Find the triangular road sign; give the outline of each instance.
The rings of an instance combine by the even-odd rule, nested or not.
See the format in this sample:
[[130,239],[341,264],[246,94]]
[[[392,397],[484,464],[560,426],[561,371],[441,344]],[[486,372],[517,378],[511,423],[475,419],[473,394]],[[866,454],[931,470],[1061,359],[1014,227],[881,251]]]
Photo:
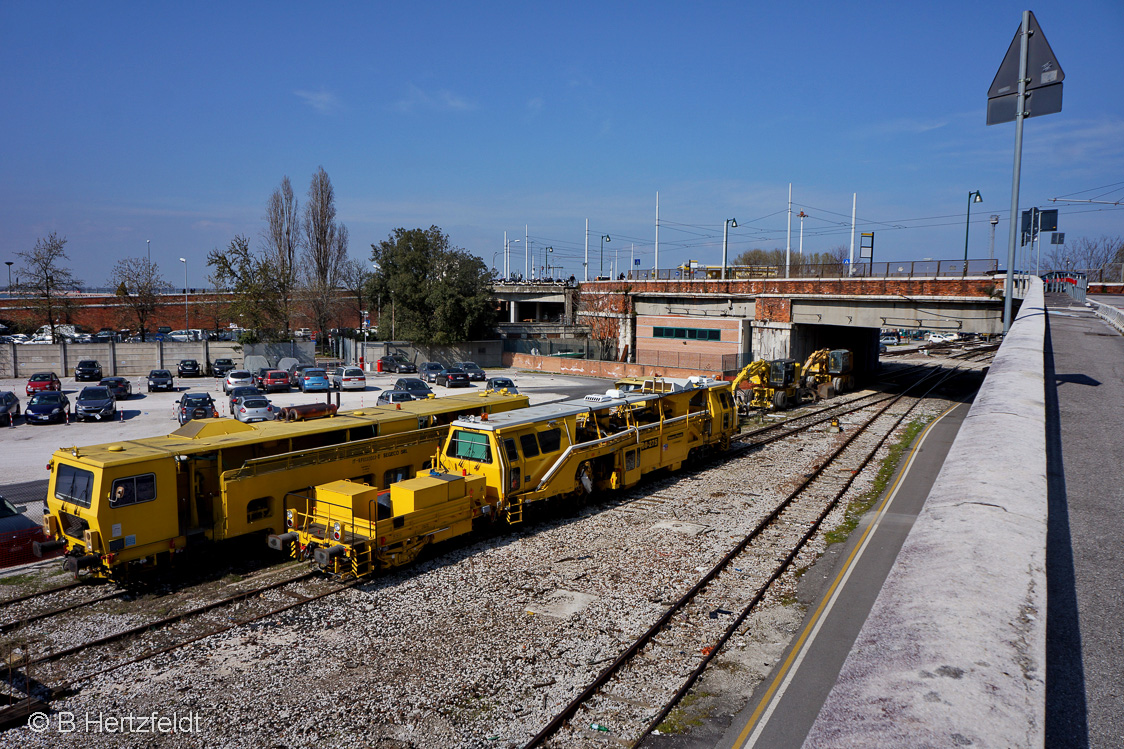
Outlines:
[[[1028,94],[1023,111],[1027,117],[1044,115],[1061,111],[1064,73],[1034,16],[1030,11],[1026,89]],[[987,125],[1014,121],[1017,113],[1018,83],[1020,57],[1021,23],[988,91]]]

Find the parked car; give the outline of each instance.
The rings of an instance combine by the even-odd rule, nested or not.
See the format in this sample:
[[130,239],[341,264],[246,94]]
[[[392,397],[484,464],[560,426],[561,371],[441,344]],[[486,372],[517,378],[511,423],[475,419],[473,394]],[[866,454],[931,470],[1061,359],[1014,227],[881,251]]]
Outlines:
[[931,343],[943,343],[952,342],[958,340],[958,335],[953,332],[944,333],[934,332],[930,332],[926,340]]
[[89,419],[113,421],[117,416],[116,400],[112,392],[108,387],[96,386],[89,386],[82,389],[75,401],[74,408],[75,420],[80,422]]
[[467,362],[455,363],[451,366],[463,370],[469,377],[470,381],[484,381],[487,379],[485,371],[474,362],[469,361]]
[[52,391],[44,391],[33,394],[29,399],[25,408],[25,422],[29,424],[36,423],[67,422],[69,418],[71,405],[68,397],[60,392]]
[[264,381],[266,374],[270,371],[270,367],[261,367],[254,371],[253,372],[253,384],[260,388],[264,388]]
[[309,368],[303,370],[300,375],[299,386],[302,392],[323,391],[327,391],[331,388],[325,369]]
[[402,373],[417,373],[417,367],[400,355],[383,356],[378,360],[380,365],[381,371],[385,372]]
[[366,390],[366,380],[364,371],[358,367],[339,367],[334,370],[331,375],[332,386],[338,390]]
[[11,391],[2,391],[0,394],[0,423],[6,426],[11,426],[15,417],[20,416],[20,402],[17,396]]
[[305,369],[316,368],[316,366],[312,364],[296,364],[289,370],[290,382],[290,386],[300,388],[300,381]]
[[218,358],[212,363],[211,368],[212,376],[217,377],[223,377],[236,367],[232,359],[228,358]]
[[99,362],[95,360],[80,360],[75,368],[75,380],[80,382],[83,381],[100,381],[103,376],[103,371]]
[[208,418],[218,418],[217,408],[209,393],[189,392],[183,394],[174,407],[177,420],[182,425],[193,419]]
[[165,369],[155,369],[151,370],[147,378],[147,392],[151,393],[155,390],[171,391],[174,390],[174,382],[173,377],[170,371]]
[[198,377],[202,375],[201,368],[198,362],[193,359],[185,359],[180,361],[177,367],[177,372],[179,377]]
[[437,376],[447,367],[443,363],[437,362],[427,362],[422,364],[418,371],[419,377],[427,382],[436,382]]
[[233,413],[235,409],[237,401],[242,398],[249,397],[264,397],[265,394],[255,386],[246,384],[237,386],[231,389],[229,393],[229,404],[230,412]]
[[249,396],[238,399],[232,412],[236,419],[245,423],[251,423],[276,419],[277,410],[267,398],[259,396]]
[[433,394],[432,389],[423,380],[416,378],[399,378],[395,383],[394,390],[409,392],[415,399],[424,399]]
[[437,377],[436,383],[442,385],[447,388],[452,387],[469,387],[470,383],[468,374],[459,368],[448,368],[440,372]]
[[48,540],[43,531],[42,525],[26,517],[27,505],[15,505],[0,495],[0,561],[5,567],[39,560],[34,554],[33,543]]
[[25,394],[29,396],[36,392],[51,391],[62,392],[62,384],[58,377],[52,372],[39,372],[32,375],[29,379],[25,388]]
[[880,344],[889,345],[900,345],[900,339],[897,334],[882,334],[879,340]]
[[414,396],[409,392],[394,390],[387,390],[379,393],[376,399],[376,405],[380,406],[385,405],[391,405],[415,400]]
[[124,377],[115,376],[102,379],[98,385],[109,388],[117,401],[128,399],[132,395],[131,383]]
[[265,392],[283,391],[287,392],[291,389],[289,377],[289,372],[282,370],[267,370],[262,378],[260,386]]
[[507,390],[507,392],[514,394],[518,394],[518,389],[513,381],[507,377],[494,377],[487,380],[485,389],[489,391],[498,391]]
[[222,386],[223,392],[229,394],[235,388],[241,386],[254,384],[253,376],[248,370],[235,370],[228,371],[223,381]]

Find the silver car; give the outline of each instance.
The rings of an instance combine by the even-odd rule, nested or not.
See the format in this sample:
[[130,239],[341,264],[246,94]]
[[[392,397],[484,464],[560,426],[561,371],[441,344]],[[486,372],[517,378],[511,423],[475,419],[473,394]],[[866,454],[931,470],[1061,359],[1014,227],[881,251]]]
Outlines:
[[379,393],[375,404],[379,406],[408,402],[416,399],[410,392],[394,390],[387,390]]
[[236,400],[233,410],[233,414],[236,419],[245,423],[251,423],[276,419],[278,409],[273,406],[268,399],[261,396],[244,396]]
[[230,370],[227,374],[223,381],[223,389],[224,393],[229,394],[235,387],[255,384],[251,372],[244,370]]

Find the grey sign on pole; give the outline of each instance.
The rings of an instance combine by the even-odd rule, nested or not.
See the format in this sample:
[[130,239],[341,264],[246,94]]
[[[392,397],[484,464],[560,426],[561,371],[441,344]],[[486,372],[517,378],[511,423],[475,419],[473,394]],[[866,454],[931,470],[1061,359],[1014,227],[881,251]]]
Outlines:
[[[1030,12],[1027,57],[1027,75],[1023,116],[1030,117],[1060,112],[1062,107],[1062,83],[1065,75],[1032,12]],[[1021,27],[1010,46],[988,91],[987,126],[1016,120],[1017,111],[1020,58]]]
[[1065,242],[1065,232],[1053,232],[1051,236],[1051,240],[1050,244],[1055,245],[1063,245]]

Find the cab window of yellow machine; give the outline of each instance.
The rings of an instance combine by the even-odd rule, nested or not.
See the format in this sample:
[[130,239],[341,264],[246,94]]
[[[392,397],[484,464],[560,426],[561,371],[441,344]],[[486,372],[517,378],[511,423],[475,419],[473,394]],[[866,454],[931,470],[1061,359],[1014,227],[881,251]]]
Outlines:
[[93,472],[62,463],[60,463],[56,472],[55,483],[55,498],[74,504],[84,508],[90,508],[94,478]]
[[560,449],[561,435],[561,430],[557,428],[546,430],[538,433],[538,439],[540,448],[543,453],[548,453],[556,451]]
[[156,496],[156,485],[154,473],[119,479],[113,482],[110,495],[110,506],[116,508],[132,504],[153,500]]
[[528,459],[536,457],[541,453],[534,433],[520,435],[520,441],[524,456]]
[[465,459],[477,462],[492,463],[491,448],[486,434],[461,430],[457,430],[453,433],[451,444],[453,458]]

